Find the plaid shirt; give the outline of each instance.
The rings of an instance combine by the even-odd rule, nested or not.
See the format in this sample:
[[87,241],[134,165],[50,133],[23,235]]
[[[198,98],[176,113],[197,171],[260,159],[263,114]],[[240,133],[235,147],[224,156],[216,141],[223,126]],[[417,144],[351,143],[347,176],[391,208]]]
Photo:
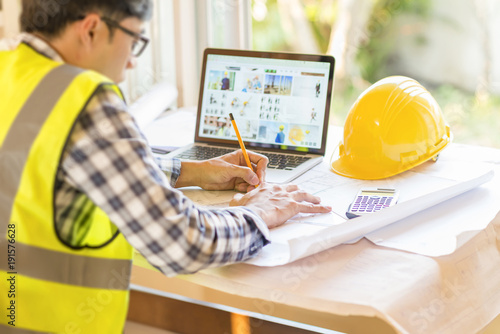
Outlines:
[[[179,160],[162,160],[160,169],[145,139],[123,101],[111,90],[102,87],[93,96],[75,123],[63,153],[57,176],[55,195],[55,215],[56,227],[62,241],[70,245],[77,245],[81,241],[76,229],[86,222],[85,217],[90,214],[94,204],[102,209],[134,248],[144,255],[149,262],[167,275],[183,273],[192,273],[209,266],[218,266],[245,260],[255,255],[268,241],[268,229],[260,217],[250,210],[243,207],[233,207],[226,209],[210,209],[198,207],[181,192],[173,188],[180,174],[181,164]],[[23,34],[19,40],[29,45],[40,53],[56,61],[63,62],[57,52],[41,39],[29,34]]]

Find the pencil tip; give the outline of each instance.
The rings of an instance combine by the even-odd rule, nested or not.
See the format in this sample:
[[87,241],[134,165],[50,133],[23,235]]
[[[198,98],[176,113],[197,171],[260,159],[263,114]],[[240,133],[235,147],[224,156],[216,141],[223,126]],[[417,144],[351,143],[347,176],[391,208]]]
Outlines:
[[229,113],[230,120],[233,121],[234,121],[234,117],[233,117],[232,113]]

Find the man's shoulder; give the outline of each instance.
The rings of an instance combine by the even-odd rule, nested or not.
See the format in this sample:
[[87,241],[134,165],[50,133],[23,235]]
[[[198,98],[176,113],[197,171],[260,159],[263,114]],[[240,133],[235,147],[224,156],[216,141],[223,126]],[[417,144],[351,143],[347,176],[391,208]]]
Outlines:
[[79,87],[83,87],[87,86],[94,91],[94,95],[99,94],[103,94],[113,101],[117,100],[121,100],[121,103],[123,103],[123,94],[117,84],[107,77],[95,71],[91,70],[83,70],[81,74],[77,77]]
[[109,110],[113,109],[119,111],[127,111],[127,107],[120,91],[115,90],[119,89],[115,84],[111,84],[103,83],[97,87],[92,97],[91,101],[89,101],[89,107],[97,105],[101,108]]
[[85,80],[92,81],[101,85],[104,85],[110,87],[117,86],[115,82],[106,76],[100,73],[93,70],[86,69],[82,69],[83,71],[81,75]]

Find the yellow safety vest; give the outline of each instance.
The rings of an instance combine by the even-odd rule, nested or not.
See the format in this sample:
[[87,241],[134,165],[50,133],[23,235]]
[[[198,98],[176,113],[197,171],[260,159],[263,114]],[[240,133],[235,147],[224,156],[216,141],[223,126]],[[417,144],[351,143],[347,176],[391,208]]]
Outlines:
[[88,219],[87,230],[76,232],[83,236],[83,242],[80,247],[69,247],[61,241],[55,228],[54,209],[54,188],[56,176],[64,148],[76,120],[99,86],[106,85],[122,97],[118,88],[105,77],[92,71],[86,71],[48,59],[25,44],[20,44],[16,50],[0,52],[0,169],[0,333],[122,333],[128,306],[128,291],[133,249],[101,209],[95,207]]

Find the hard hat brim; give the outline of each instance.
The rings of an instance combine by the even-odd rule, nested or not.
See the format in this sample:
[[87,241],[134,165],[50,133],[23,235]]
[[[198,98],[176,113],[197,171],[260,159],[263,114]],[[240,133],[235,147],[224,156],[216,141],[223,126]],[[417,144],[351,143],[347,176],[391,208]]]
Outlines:
[[330,165],[333,172],[339,175],[355,179],[368,180],[375,180],[387,178],[401,173],[423,164],[428,161],[434,158],[452,141],[452,135],[447,126],[448,131],[448,135],[443,138],[442,142],[427,155],[423,155],[418,159],[403,164],[399,161],[393,161],[385,160],[382,165],[374,161],[370,163],[359,164],[359,160],[353,159],[348,155],[339,153],[343,151],[343,144],[339,143],[333,155],[337,154],[336,159]]

